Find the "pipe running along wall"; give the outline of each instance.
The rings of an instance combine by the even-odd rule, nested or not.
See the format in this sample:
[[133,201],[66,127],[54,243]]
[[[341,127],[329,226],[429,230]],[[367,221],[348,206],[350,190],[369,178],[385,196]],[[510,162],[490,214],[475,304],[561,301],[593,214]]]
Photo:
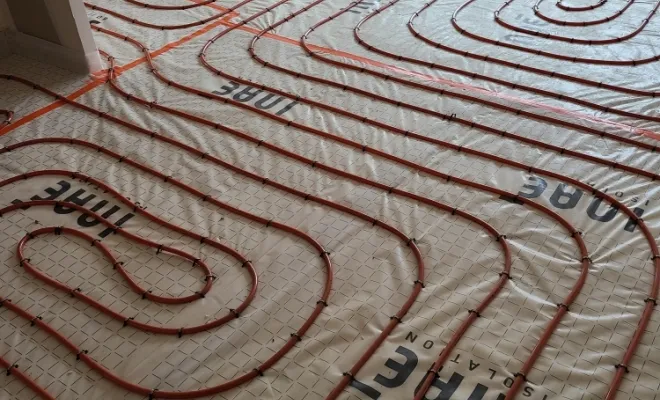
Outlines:
[[93,10],[102,12],[131,23],[148,28],[158,29],[163,31],[168,30],[180,30],[203,25],[221,18],[237,8],[252,1],[253,0],[243,0],[243,1],[222,12],[215,14],[210,17],[190,23],[177,25],[159,25],[150,23],[126,16],[120,13],[111,10],[107,8],[95,5],[85,2],[85,6]]

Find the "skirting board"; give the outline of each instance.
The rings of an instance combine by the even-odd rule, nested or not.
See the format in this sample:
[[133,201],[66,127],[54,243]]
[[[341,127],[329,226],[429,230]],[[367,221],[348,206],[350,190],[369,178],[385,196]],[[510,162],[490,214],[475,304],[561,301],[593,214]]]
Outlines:
[[[102,67],[100,56],[96,50],[90,53],[84,54],[79,51],[73,50],[54,43],[15,31],[4,31],[4,41],[10,53],[16,54],[39,61],[49,63],[73,71],[86,73],[100,70]],[[0,55],[2,55],[2,43],[3,39],[0,38]]]

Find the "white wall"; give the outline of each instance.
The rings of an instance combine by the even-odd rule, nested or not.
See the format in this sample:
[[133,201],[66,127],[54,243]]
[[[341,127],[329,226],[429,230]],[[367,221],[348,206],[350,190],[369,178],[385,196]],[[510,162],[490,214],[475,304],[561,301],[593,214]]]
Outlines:
[[4,57],[10,54],[11,52],[7,37],[5,31],[11,29],[13,29],[14,25],[5,0],[0,0],[0,58]]
[[0,0],[0,31],[2,31],[14,27],[14,25],[6,3],[6,0]]
[[[3,35],[5,38],[5,45],[14,53],[75,71],[86,72],[94,72],[102,69],[102,63],[95,44],[87,15],[82,0],[0,0],[0,31],[9,28],[6,34],[0,35],[0,57],[3,53]],[[30,20],[39,20],[43,23],[38,25],[30,24]],[[31,10],[40,10],[38,15],[30,15]],[[10,10],[16,12],[12,18]]]

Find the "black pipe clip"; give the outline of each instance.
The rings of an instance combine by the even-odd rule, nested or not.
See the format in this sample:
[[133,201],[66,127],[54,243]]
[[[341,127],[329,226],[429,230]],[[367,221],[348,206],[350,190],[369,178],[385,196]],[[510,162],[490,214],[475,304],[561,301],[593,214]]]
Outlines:
[[521,373],[522,372],[518,372],[514,374],[515,379],[516,378],[521,377],[524,382],[528,382],[527,381],[526,375]]
[[88,354],[88,350],[83,350],[79,351],[76,355],[76,360],[79,361],[80,359],[81,354]]
[[627,373],[629,373],[629,369],[626,365],[622,364],[616,364],[615,367],[617,369],[622,369]]
[[11,370],[13,369],[17,369],[18,367],[18,365],[16,364],[12,364],[14,365],[10,365],[7,369],[6,375],[9,376],[11,375]]

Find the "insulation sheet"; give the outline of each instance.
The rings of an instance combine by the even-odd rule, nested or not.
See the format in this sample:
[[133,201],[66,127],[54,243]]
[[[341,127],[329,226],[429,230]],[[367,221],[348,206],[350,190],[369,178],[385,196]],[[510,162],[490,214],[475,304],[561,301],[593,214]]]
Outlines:
[[[28,312],[0,306],[0,356],[13,367],[0,374],[0,399],[44,399],[19,378],[19,370],[57,400],[171,398],[173,392],[200,399],[393,400],[420,398],[439,400],[660,399],[660,310],[656,308],[660,223],[659,157],[655,147],[660,136],[659,1],[516,0],[368,1],[249,0],[244,2],[167,0],[147,4],[174,7],[160,10],[126,0],[89,0],[87,11],[107,69],[86,77],[12,55],[0,63],[0,88],[0,109],[15,112],[11,123],[0,130],[0,146],[41,139],[0,153],[0,180],[44,170],[0,187],[0,207],[42,201],[3,213],[0,223],[0,299]],[[194,333],[185,330],[224,318],[223,324]],[[191,298],[180,305],[155,300],[163,298]],[[56,99],[44,87],[85,107]],[[45,324],[69,342],[57,341]],[[171,329],[163,334],[143,326]]]

